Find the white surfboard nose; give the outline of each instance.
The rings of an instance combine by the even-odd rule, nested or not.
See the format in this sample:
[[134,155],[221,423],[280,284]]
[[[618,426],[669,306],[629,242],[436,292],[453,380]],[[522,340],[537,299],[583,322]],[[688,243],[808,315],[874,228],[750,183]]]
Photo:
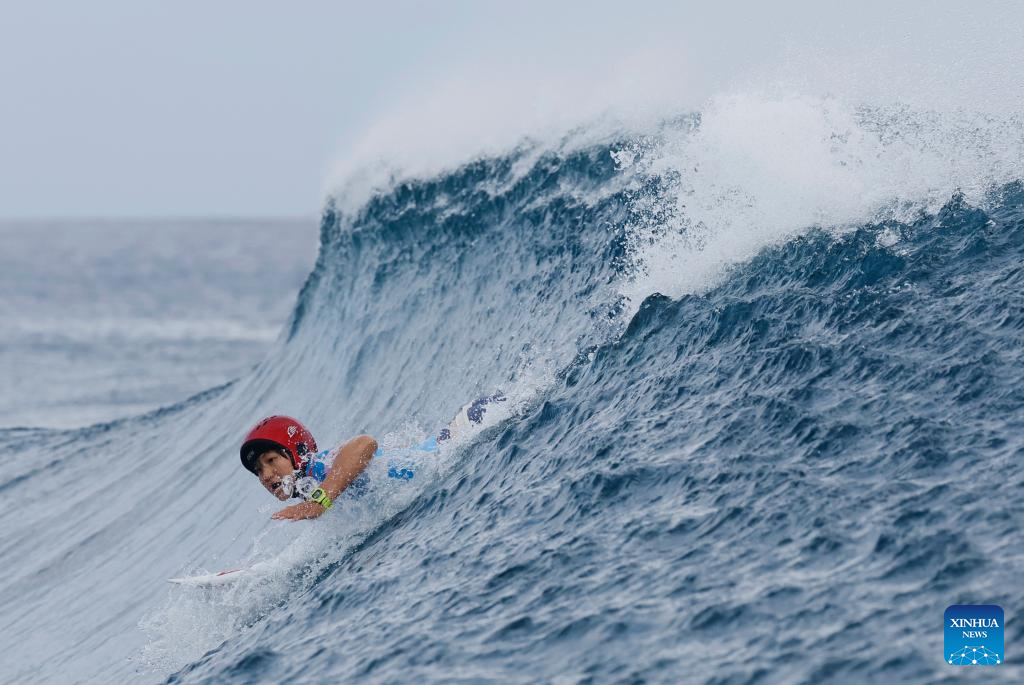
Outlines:
[[212,574],[168,579],[168,583],[198,587],[210,587],[229,584],[237,580],[246,574],[246,569],[231,569]]

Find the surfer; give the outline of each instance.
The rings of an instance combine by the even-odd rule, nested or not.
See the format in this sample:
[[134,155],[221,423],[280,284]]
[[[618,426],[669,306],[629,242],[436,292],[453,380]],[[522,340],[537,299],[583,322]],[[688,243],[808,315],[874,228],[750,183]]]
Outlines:
[[299,420],[286,416],[278,415],[264,418],[248,433],[240,449],[241,463],[259,478],[262,485],[282,502],[294,497],[302,497],[306,501],[286,507],[272,515],[274,519],[300,520],[318,517],[331,507],[334,500],[354,482],[366,468],[378,447],[376,440],[367,435],[356,436],[336,450],[329,466],[326,462],[330,457],[330,452],[318,453],[316,441],[310,431]]
[[[376,440],[368,435],[357,436],[335,450],[319,451],[312,433],[298,420],[285,415],[275,415],[263,419],[250,430],[240,448],[241,461],[244,467],[258,477],[264,488],[281,501],[300,496],[304,501],[284,508],[271,515],[276,520],[302,520],[320,517],[343,492],[365,486],[365,479],[360,478],[373,457],[383,455]],[[423,452],[437,452],[438,444],[463,434],[474,427],[483,428],[488,405],[507,401],[501,392],[482,397],[463,407],[449,425],[437,435],[411,448]],[[389,465],[388,477],[403,480],[411,479],[414,475],[412,469]]]

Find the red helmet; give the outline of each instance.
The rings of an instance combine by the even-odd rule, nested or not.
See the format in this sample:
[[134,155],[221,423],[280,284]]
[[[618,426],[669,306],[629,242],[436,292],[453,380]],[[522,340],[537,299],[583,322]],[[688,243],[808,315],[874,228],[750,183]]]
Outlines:
[[240,452],[242,464],[249,470],[255,473],[256,460],[260,455],[269,450],[275,449],[283,451],[292,461],[295,469],[301,469],[306,454],[318,452],[316,442],[309,430],[299,421],[291,417],[280,415],[275,415],[263,419],[252,428],[241,445]]

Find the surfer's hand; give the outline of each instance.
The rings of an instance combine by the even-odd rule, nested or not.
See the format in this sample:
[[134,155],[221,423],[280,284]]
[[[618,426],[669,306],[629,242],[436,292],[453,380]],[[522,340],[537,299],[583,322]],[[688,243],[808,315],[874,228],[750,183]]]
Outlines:
[[314,518],[321,516],[325,510],[323,506],[314,502],[303,502],[301,503],[289,506],[273,514],[271,519],[280,520],[300,520]]

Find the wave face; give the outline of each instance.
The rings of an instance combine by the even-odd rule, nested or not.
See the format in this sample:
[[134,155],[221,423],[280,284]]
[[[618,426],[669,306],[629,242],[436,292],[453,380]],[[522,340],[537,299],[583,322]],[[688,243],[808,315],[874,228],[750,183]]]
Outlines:
[[[397,183],[353,210],[332,203],[323,216],[319,260],[273,353],[245,378],[147,416],[70,432],[11,430],[0,432],[5,461],[0,544],[7,571],[0,580],[4,616],[13,617],[0,636],[17,659],[4,664],[10,679],[179,682],[448,681],[784,682],[933,682],[944,674],[936,651],[942,612],[950,603],[1012,604],[1022,533],[1021,407],[1024,402],[1024,197],[1018,156],[990,154],[1016,124],[959,137],[916,116],[893,128],[892,115],[767,102],[758,137],[731,138],[730,126],[746,130],[750,103],[728,103],[645,134],[551,147],[529,146],[427,179]],[[364,430],[395,446],[435,429],[469,399],[500,387],[511,397],[515,415],[443,456],[413,485],[376,481],[368,498],[343,502],[315,523],[270,523],[267,496],[239,466],[234,446],[256,417],[273,411],[303,416],[324,447]],[[275,567],[271,578],[219,592],[166,590],[164,578],[256,561]],[[773,149],[798,168],[773,173]]]

